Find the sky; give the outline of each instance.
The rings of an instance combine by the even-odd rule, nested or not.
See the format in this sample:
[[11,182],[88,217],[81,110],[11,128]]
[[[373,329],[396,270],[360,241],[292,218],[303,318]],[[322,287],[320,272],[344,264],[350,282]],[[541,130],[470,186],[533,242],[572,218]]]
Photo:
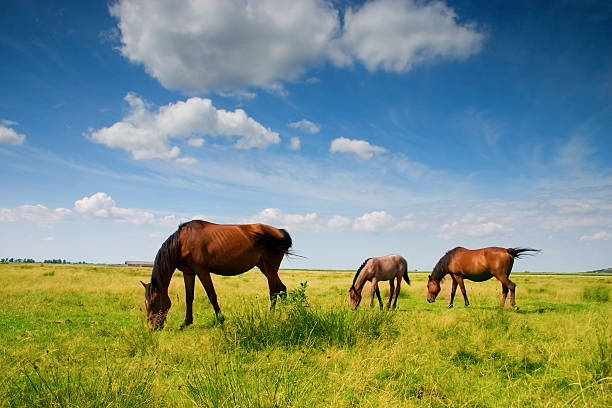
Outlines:
[[0,257],[52,259],[106,263],[153,259],[162,242],[185,220],[202,219],[218,223],[265,223],[289,230],[297,257],[283,261],[283,268],[356,269],[365,258],[398,252],[406,258],[410,270],[430,270],[446,251],[457,246],[476,248],[490,246],[538,248],[541,254],[515,261],[514,271],[583,271],[612,267],[612,3],[605,1],[421,1],[403,0],[337,1],[89,1],[1,1],[0,11]]

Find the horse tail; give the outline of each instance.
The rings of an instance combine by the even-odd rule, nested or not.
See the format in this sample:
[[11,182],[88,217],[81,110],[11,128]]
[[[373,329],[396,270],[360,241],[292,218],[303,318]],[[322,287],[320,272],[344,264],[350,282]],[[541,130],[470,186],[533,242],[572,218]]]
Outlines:
[[353,280],[352,285],[354,288],[354,285],[361,271],[365,266],[370,259],[373,259],[371,258],[367,258],[361,265],[356,272],[356,273]]
[[266,249],[272,252],[282,253],[286,255],[291,255],[292,239],[288,232],[282,228],[277,230],[281,232],[282,236],[281,238],[271,235],[265,229],[263,233],[258,232],[254,234],[254,238],[256,243],[262,246]]
[[404,272],[403,277],[404,281],[409,285],[411,284],[408,274],[407,269],[407,267]]
[[[531,256],[538,252],[542,251],[538,249],[524,248],[517,247],[515,248],[507,248],[506,251],[514,258],[519,258],[519,260],[522,256],[527,255]],[[535,252],[533,253],[525,253],[527,252]]]

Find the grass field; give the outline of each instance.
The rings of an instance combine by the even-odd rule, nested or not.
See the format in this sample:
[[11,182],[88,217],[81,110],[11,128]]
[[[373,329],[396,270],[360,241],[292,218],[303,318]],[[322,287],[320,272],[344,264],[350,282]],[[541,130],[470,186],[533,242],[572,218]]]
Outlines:
[[498,308],[499,286],[496,281],[466,284],[471,305],[465,309],[459,293],[453,309],[446,309],[450,282],[446,281],[436,304],[425,302],[425,273],[411,273],[412,286],[403,285],[396,312],[368,308],[366,299],[357,312],[347,309],[347,292],[354,272],[314,271],[281,271],[281,277],[293,294],[273,312],[269,311],[266,280],[256,269],[235,278],[213,277],[226,322],[218,324],[201,285],[196,288],[193,326],[182,331],[178,328],[184,317],[184,288],[178,271],[169,289],[173,303],[164,331],[152,332],[144,328],[143,290],[138,280],[148,281],[150,270],[143,268],[79,265],[0,264],[0,370],[0,406],[59,406],[300,407],[477,406],[481,407],[538,406],[612,406],[612,276],[544,275],[515,274],[518,311]]

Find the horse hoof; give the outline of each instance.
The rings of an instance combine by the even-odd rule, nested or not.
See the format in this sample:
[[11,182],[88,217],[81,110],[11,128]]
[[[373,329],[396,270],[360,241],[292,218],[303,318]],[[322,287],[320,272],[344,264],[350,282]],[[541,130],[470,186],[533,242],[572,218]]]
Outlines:
[[450,309],[454,307],[453,306],[455,305],[451,304],[447,307]]
[[192,322],[184,322],[180,325],[179,329],[182,330],[183,330],[192,324]]

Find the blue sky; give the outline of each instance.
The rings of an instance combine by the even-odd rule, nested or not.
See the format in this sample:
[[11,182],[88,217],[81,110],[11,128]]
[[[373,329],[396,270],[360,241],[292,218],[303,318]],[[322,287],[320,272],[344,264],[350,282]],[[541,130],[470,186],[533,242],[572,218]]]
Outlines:
[[0,257],[64,258],[76,261],[121,263],[127,259],[151,260],[164,239],[183,221],[198,217],[221,223],[264,222],[290,231],[296,252],[306,257],[283,262],[286,268],[356,268],[365,258],[395,252],[405,255],[410,269],[430,269],[445,251],[454,247],[525,246],[543,249],[541,255],[515,262],[515,270],[578,271],[612,267],[612,7],[609,2],[453,2],[378,0],[363,2],[284,1],[158,2],[128,0],[116,2],[13,1],[0,3]]

